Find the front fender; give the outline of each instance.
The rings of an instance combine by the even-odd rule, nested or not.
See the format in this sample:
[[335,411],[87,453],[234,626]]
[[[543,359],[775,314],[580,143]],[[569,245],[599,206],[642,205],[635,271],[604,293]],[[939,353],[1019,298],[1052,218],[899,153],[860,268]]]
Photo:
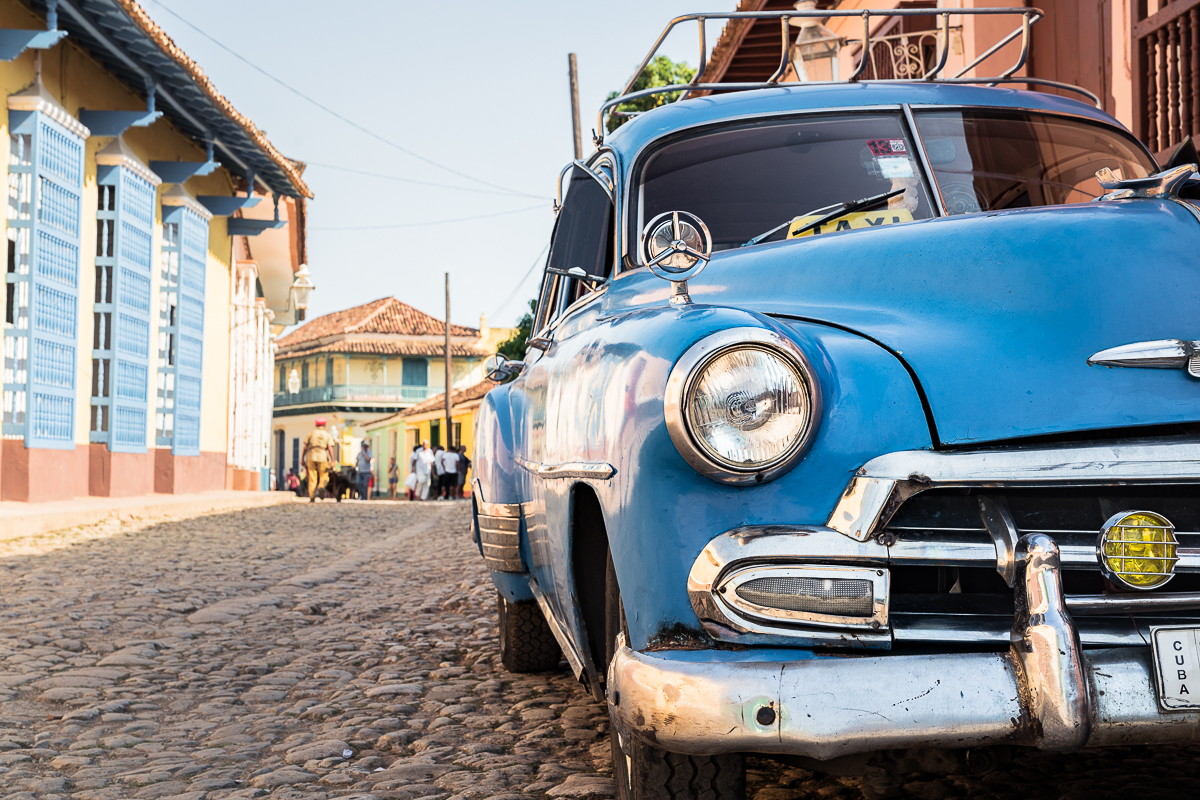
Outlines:
[[[890,451],[933,447],[916,387],[899,361],[884,349],[858,335],[819,324],[776,320],[753,312],[719,306],[652,307],[616,315],[555,344],[553,365],[540,383],[545,394],[538,460],[546,463],[607,462],[617,470],[610,480],[588,480],[600,502],[627,615],[631,646],[636,650],[683,640],[708,643],[688,599],[686,584],[691,565],[712,537],[741,525],[824,524],[855,470],[876,455]],[[767,327],[795,341],[811,363],[824,409],[809,451],[794,469],[773,481],[750,487],[729,486],[703,477],[684,461],[669,437],[664,416],[664,398],[671,369],[685,349],[713,332],[740,326]],[[554,481],[547,484],[547,509],[560,508],[565,526],[572,481]]]

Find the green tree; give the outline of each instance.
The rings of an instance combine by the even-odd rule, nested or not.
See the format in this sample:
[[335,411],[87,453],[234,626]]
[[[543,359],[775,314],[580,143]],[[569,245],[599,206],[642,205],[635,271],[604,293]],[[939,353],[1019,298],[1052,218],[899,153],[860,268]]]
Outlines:
[[526,341],[532,336],[533,317],[536,310],[537,298],[529,300],[529,310],[520,320],[512,337],[499,345],[498,353],[510,360],[523,360],[526,352]]
[[[658,56],[647,64],[634,83],[631,91],[635,92],[650,88],[688,83],[695,77],[696,71],[684,62],[675,62],[665,56]],[[682,92],[668,92],[644,97],[624,103],[616,107],[613,111],[636,112],[646,111],[675,101]],[[605,126],[610,133],[629,120],[625,117],[612,115]],[[615,90],[608,95],[607,100],[612,100],[619,95]]]

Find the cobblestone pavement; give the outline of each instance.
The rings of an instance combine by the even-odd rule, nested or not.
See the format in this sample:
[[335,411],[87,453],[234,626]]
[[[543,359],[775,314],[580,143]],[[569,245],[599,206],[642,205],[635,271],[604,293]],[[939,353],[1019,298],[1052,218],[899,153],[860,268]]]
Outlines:
[[[208,800],[224,797],[462,799],[586,798],[612,796],[606,714],[564,669],[552,675],[512,675],[499,665],[492,586],[467,534],[469,507],[464,503],[379,503],[282,506],[152,525],[114,523],[7,543],[0,552],[0,798],[182,798]],[[1197,795],[1200,748],[1116,748],[1074,756],[1022,755],[1012,766],[983,778],[910,776],[885,794],[929,800],[959,797],[1153,800]],[[881,796],[861,779],[828,777],[751,758],[748,795],[754,800]]]

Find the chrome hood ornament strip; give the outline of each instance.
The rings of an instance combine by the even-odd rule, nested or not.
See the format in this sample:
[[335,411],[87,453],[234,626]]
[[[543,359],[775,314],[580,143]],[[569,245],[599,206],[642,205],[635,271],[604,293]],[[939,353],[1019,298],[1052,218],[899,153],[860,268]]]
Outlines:
[[1191,376],[1200,378],[1200,340],[1166,339],[1132,343],[1099,351],[1087,359],[1087,363],[1091,366],[1167,369],[1186,369]]

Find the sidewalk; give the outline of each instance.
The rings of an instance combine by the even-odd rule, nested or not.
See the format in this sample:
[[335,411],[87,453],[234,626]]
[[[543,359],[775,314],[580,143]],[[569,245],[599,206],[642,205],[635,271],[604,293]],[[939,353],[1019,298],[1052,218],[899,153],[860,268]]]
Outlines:
[[56,530],[98,523],[111,518],[148,520],[191,516],[292,503],[296,497],[290,492],[215,491],[180,495],[157,494],[122,498],[91,497],[51,503],[0,502],[0,541],[19,538]]

